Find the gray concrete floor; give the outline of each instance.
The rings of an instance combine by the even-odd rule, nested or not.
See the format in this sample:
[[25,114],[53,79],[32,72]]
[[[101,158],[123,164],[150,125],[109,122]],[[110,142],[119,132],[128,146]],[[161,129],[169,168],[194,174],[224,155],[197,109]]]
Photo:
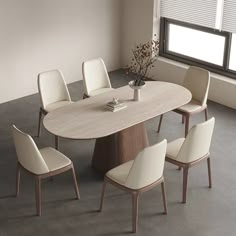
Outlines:
[[[14,124],[23,131],[35,136],[37,131],[38,111],[40,105],[38,93],[36,94],[0,105],[0,236],[11,235],[103,235],[125,235],[131,233],[131,196],[109,185],[105,197],[103,213],[97,213],[99,204],[102,182],[102,178],[91,169],[90,164],[95,140],[87,141],[74,141],[61,139],[60,151],[67,155],[74,162],[81,195],[81,199],[77,201],[74,194],[72,177],[69,172],[55,177],[53,181],[44,180],[42,186],[42,217],[35,217],[34,182],[32,177],[22,173],[20,194],[19,198],[14,198],[16,158],[11,132],[10,125]],[[190,170],[189,179],[187,204],[181,204],[182,172],[176,170],[175,166],[166,163],[164,174],[166,183],[168,204],[169,211],[168,215],[162,215],[163,210],[160,186],[143,194],[140,198],[138,231],[137,235],[193,236],[197,235],[206,236],[236,235],[236,151],[235,143],[236,137],[236,111],[209,101],[209,116],[216,117],[216,124],[211,148],[213,188],[208,189],[207,168],[204,162]],[[150,142],[155,143],[165,138],[169,141],[184,135],[184,127],[181,123],[181,117],[172,111],[164,116],[161,134],[156,133],[157,126],[159,119],[158,117],[146,122],[146,126]],[[40,138],[33,138],[39,147],[54,146],[54,137],[44,129]],[[125,86],[129,79],[121,70],[110,74],[113,87]],[[82,99],[82,81],[68,85],[73,101]],[[204,118],[203,113],[191,118],[191,125],[201,122]]]

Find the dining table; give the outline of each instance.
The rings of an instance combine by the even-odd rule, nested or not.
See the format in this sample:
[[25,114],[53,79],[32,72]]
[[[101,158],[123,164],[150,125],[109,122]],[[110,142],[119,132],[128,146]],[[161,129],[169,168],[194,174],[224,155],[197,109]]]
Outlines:
[[[141,101],[133,101],[133,95],[134,91],[127,85],[102,94],[87,98],[70,104],[50,112],[45,117],[43,123],[45,128],[51,133],[59,137],[77,140],[89,140],[96,139],[92,160],[92,167],[99,172],[103,174],[109,170],[121,164],[134,159],[139,152],[149,145],[147,134],[144,123],[149,120],[160,115],[173,110],[186,104],[191,100],[192,96],[189,90],[179,85],[171,83],[158,81],[146,81],[146,85],[141,90]],[[114,97],[126,105],[126,108],[113,112],[106,109],[106,104],[112,101]]]

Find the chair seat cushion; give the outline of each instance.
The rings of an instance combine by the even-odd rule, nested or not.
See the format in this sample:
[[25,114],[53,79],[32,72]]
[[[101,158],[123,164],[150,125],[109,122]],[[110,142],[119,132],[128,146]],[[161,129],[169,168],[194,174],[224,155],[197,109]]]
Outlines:
[[177,110],[188,113],[195,112],[198,110],[202,109],[203,108],[199,102],[195,100],[191,100],[189,103],[178,108]]
[[71,160],[65,156],[65,155],[54,149],[50,147],[47,147],[39,150],[45,162],[48,167],[49,171],[54,171],[67,166],[71,164]]
[[130,170],[133,164],[133,160],[130,161],[120,165],[119,166],[112,169],[106,173],[106,176],[115,182],[116,182],[121,185],[125,185],[126,180]]
[[181,138],[177,139],[167,144],[167,146],[166,157],[167,157],[171,159],[176,160],[177,156],[182,145],[185,140],[185,138]]
[[57,109],[70,104],[74,102],[70,101],[60,101],[58,102],[57,102],[50,104],[45,107],[45,110],[48,112],[50,112]]
[[112,88],[99,88],[101,89],[97,89],[90,92],[89,95],[90,97],[105,93],[106,92],[108,92],[114,89]]

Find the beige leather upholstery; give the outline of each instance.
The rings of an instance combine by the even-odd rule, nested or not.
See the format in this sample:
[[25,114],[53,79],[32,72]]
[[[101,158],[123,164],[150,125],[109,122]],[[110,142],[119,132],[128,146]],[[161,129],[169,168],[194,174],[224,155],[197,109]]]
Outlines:
[[39,93],[41,98],[42,108],[48,112],[52,111],[52,110],[60,107],[66,105],[71,102],[71,100],[69,92],[63,77],[63,73],[58,70],[50,70],[52,71],[43,72],[38,75],[38,85]]
[[105,64],[102,58],[99,58],[95,59],[83,62],[82,66],[83,80],[84,84],[85,92],[88,96],[93,96],[112,90],[110,81],[106,68]]
[[126,181],[127,178],[130,170],[132,166],[134,161],[133,160],[128,162],[127,162],[118,166],[119,167],[114,168],[107,172],[106,176],[110,178],[112,180],[122,185],[125,185]]
[[183,111],[181,112],[186,112],[191,113],[201,109],[202,107],[200,102],[192,99],[190,102],[185,105],[182,106],[177,109],[178,110]]
[[206,70],[198,67],[192,66],[191,65],[187,71],[183,84],[183,86],[189,89],[192,94],[192,101],[188,104],[180,108],[179,109],[183,111],[191,112],[198,109],[195,105],[202,106],[206,106],[210,82],[210,75],[209,71]]
[[[182,123],[185,123],[185,136],[186,138],[189,128],[189,124],[190,116],[197,113],[204,111],[205,115],[205,120],[209,119],[208,118],[207,101],[210,82],[210,75],[209,71],[206,70],[198,67],[192,66],[190,66],[186,73],[185,80],[184,78],[183,86],[187,88],[192,94],[192,99],[189,103],[182,106],[174,110],[176,112],[182,115]],[[157,132],[159,133],[160,132],[163,115],[161,115],[159,123]]]
[[46,111],[49,112],[50,112],[54,110],[70,104],[74,102],[71,101],[58,101],[60,102],[51,103],[53,104],[48,104],[45,108]]
[[182,138],[168,143],[166,156],[171,159],[176,160],[183,163],[189,163],[197,160],[203,157],[209,153],[210,146],[214,127],[215,122],[215,118],[213,117],[207,121],[196,125],[191,128],[186,138],[187,139]]
[[102,89],[97,89],[92,91],[91,90],[89,94],[91,94],[88,96],[92,96],[90,97],[94,96],[107,92],[111,91],[112,90],[114,89],[112,88],[100,88]]
[[108,177],[114,181],[128,188],[136,190],[140,189],[149,185],[155,182],[163,176],[163,173],[167,142],[168,141],[164,140],[162,142],[146,148],[138,154],[134,161],[130,161],[119,166],[109,171],[106,175]]
[[58,169],[60,169],[71,164],[71,160],[65,156],[65,155],[54,149],[50,147],[47,147],[39,150],[49,170],[50,171],[54,171]]
[[185,140],[185,138],[181,138],[177,139],[169,143],[168,142],[166,156],[167,156],[172,159],[175,160],[176,160],[177,157],[180,149]]
[[45,148],[39,150],[36,145],[32,137],[25,133],[24,133],[18,129],[13,125],[12,127],[13,137],[15,145],[18,161],[24,168],[34,174],[38,175],[43,174],[59,169],[68,165],[72,163],[69,159],[61,153],[49,147]]

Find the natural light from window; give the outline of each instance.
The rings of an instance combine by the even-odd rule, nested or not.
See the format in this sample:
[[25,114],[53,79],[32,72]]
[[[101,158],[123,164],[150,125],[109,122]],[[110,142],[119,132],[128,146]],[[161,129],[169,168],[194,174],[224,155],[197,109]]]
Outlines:
[[[211,63],[216,65],[223,66],[224,49],[225,43],[225,38],[222,36],[200,31],[199,30],[191,29],[173,24],[169,24],[169,33],[168,50],[177,53],[194,58]],[[236,42],[234,46],[236,51]],[[234,69],[236,66],[234,63]],[[232,61],[236,62],[234,61],[235,57]]]
[[233,34],[232,37],[231,47],[230,58],[229,69],[236,71],[236,34]]

